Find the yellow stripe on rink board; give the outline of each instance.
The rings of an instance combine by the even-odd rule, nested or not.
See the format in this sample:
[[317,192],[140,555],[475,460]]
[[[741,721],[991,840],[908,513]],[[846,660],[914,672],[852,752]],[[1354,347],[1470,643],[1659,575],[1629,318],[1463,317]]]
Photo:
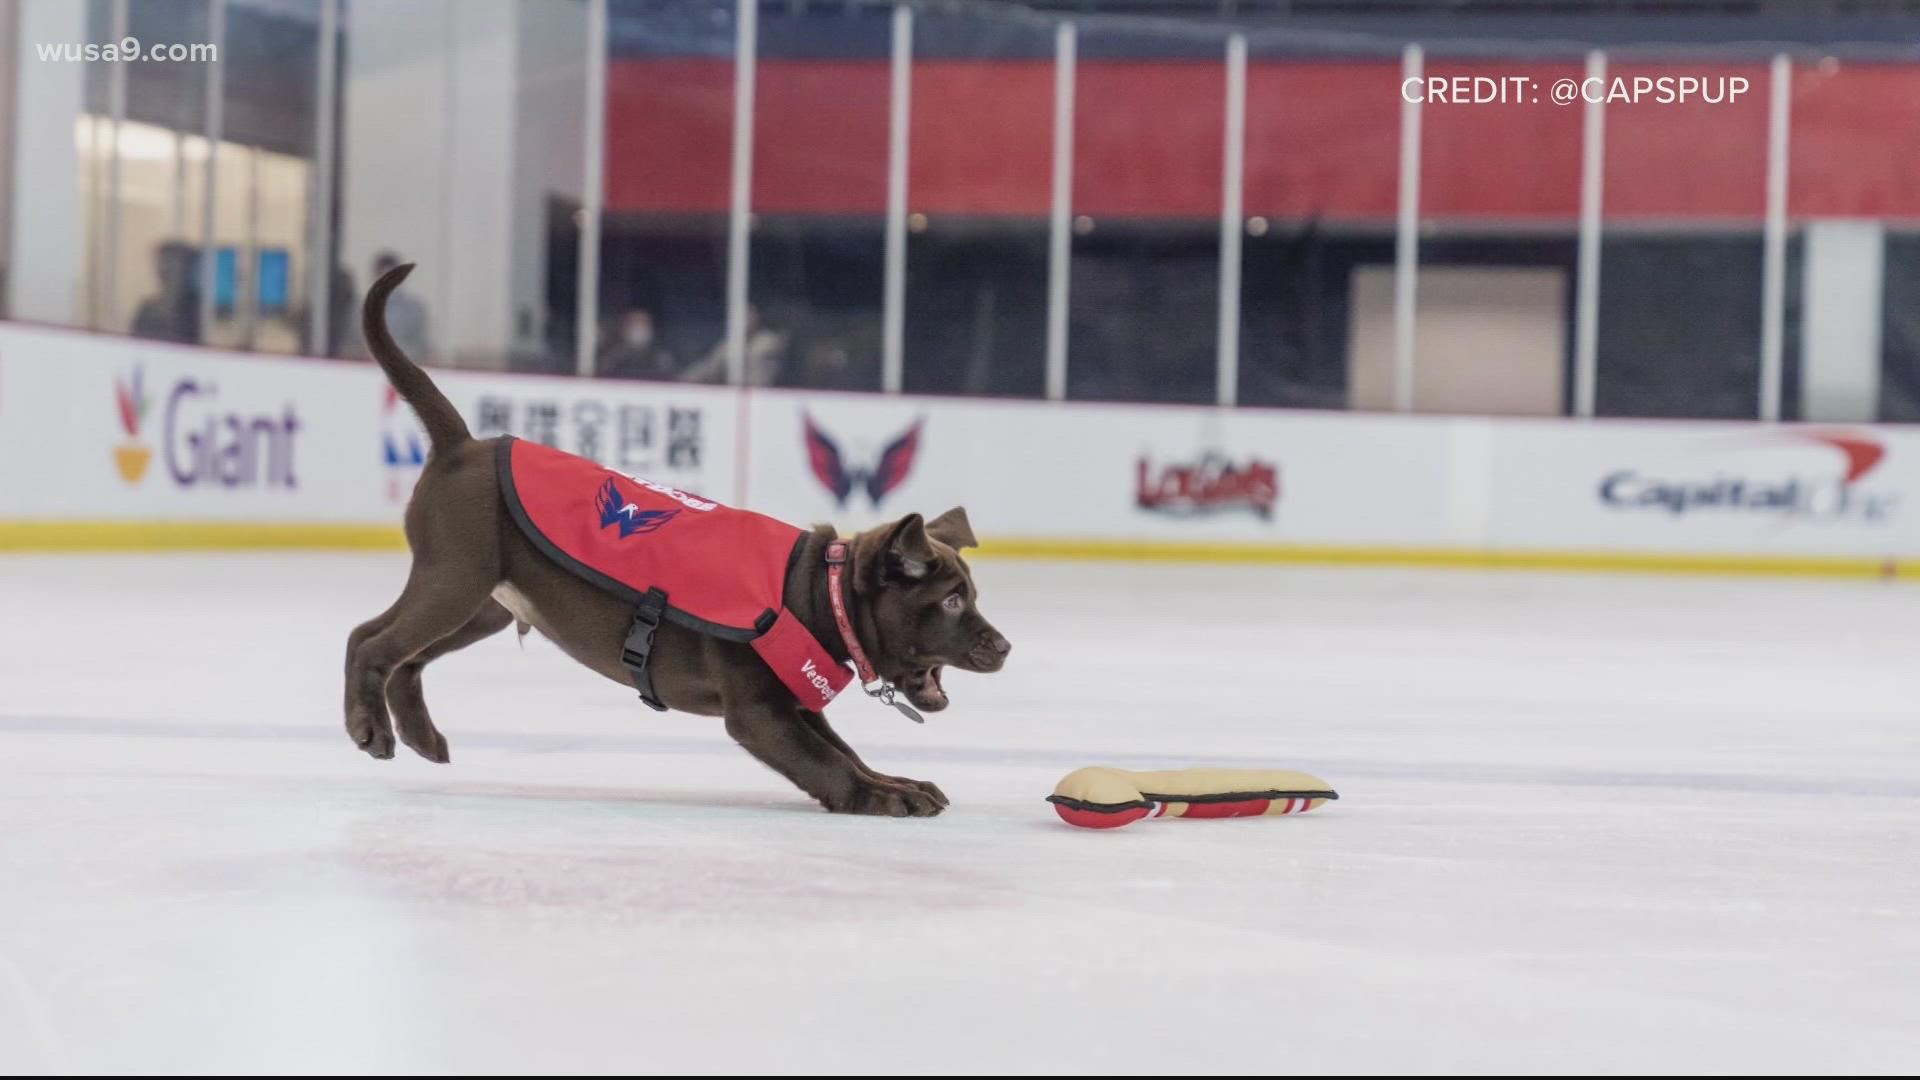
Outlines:
[[405,539],[399,527],[324,523],[274,523],[181,521],[0,521],[0,552],[110,552],[281,549],[336,550],[405,550]]
[[[1014,538],[988,541],[977,552],[987,557],[1088,561],[1335,565],[1593,571],[1711,575],[1888,578],[1912,576],[1912,560],[1853,557],[1772,556],[1536,550],[1488,550],[1412,547]],[[398,551],[406,547],[399,527],[333,523],[270,523],[195,521],[0,521],[0,552],[114,552],[279,549]]]
[[1198,542],[1009,539],[984,542],[978,552],[987,557],[1078,560],[1323,565],[1341,565],[1593,571],[1710,575],[1887,578],[1900,576],[1911,560],[1863,557],[1774,556],[1539,550],[1503,550],[1331,545],[1282,545]]

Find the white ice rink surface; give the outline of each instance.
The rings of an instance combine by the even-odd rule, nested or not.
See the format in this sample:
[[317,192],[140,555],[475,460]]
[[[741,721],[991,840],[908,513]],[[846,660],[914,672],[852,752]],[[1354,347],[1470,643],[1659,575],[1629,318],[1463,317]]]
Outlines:
[[[931,821],[831,817],[730,744],[716,720],[654,713],[537,640],[503,635],[429,668],[427,696],[453,748],[451,766],[363,757],[341,732],[339,670],[346,631],[387,604],[405,574],[400,556],[0,557],[0,1070],[1006,1071],[1184,1075],[1469,1070],[1913,1071],[1920,1055],[1920,589],[1875,583],[980,563],[983,608],[1016,645],[1002,675],[949,675],[955,705],[920,729],[863,700],[834,707],[839,730],[878,767],[940,782],[955,805]],[[1041,800],[1065,771],[1095,762],[1139,768],[1208,764],[1304,768],[1332,780],[1343,799],[1304,818],[1144,822],[1106,834],[1067,828]]]

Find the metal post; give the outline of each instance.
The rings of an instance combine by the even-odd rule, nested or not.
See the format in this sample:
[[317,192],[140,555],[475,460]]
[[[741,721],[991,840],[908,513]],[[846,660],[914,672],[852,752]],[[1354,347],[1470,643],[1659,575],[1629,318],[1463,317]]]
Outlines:
[[1219,319],[1216,366],[1216,402],[1222,406],[1233,406],[1237,400],[1242,262],[1244,162],[1247,67],[1247,44],[1244,34],[1234,32],[1227,41],[1224,148],[1222,186]]
[[888,393],[900,393],[904,383],[904,293],[906,266],[906,231],[911,94],[913,8],[904,2],[893,9],[887,203],[884,268],[882,390]]
[[1760,373],[1760,419],[1771,422],[1781,420],[1784,374],[1785,253],[1787,218],[1788,151],[1790,135],[1790,102],[1792,71],[1789,55],[1777,54],[1772,62],[1763,258],[1762,333]]
[[261,207],[261,149],[256,146],[246,147],[247,183],[245,242],[246,260],[236,259],[236,300],[241,326],[241,347],[247,350],[255,349],[258,318],[258,278]]
[[[1597,399],[1597,327],[1600,274],[1605,138],[1604,93],[1584,103],[1581,199],[1577,260],[1573,415],[1587,419],[1595,415]],[[1588,54],[1586,73],[1587,85],[1604,86],[1606,67],[1605,53],[1597,50]]]
[[[218,60],[207,65],[205,121],[206,157],[204,172],[199,274],[201,283],[199,327],[202,342],[210,342],[216,310],[215,305],[217,249],[216,212],[220,149],[224,139],[224,61]],[[221,53],[226,50],[225,35],[227,0],[210,0],[209,40]]]
[[337,137],[336,104],[338,89],[337,47],[342,0],[324,0],[320,9],[314,164],[315,176],[315,203],[310,215],[311,232],[308,247],[308,297],[309,339],[315,356],[330,356],[335,343],[331,339],[331,297],[334,262],[332,238],[333,228],[334,167]]
[[593,376],[596,366],[598,338],[600,275],[600,255],[604,193],[605,120],[609,39],[608,0],[590,0],[588,5],[583,176],[576,270],[576,372],[582,376]]
[[1394,402],[1396,411],[1411,412],[1414,404],[1416,284],[1418,265],[1419,192],[1421,160],[1421,122],[1424,93],[1410,101],[1404,91],[1409,82],[1423,79],[1423,51],[1418,45],[1408,45],[1403,52],[1401,133],[1394,314]]
[[[99,281],[99,302],[96,307],[93,328],[120,331],[118,300],[118,270],[121,212],[121,139],[126,110],[127,73],[131,63],[126,57],[119,62],[108,64],[108,98],[110,121],[110,147],[103,241],[104,250]],[[113,0],[110,13],[111,40],[116,45],[128,37],[129,17],[129,0]]]
[[1066,397],[1073,157],[1076,69],[1076,30],[1072,22],[1063,22],[1056,27],[1056,58],[1050,230],[1045,386],[1048,400],[1062,400]]
[[440,362],[442,356],[447,366],[458,366],[460,351],[467,347],[457,336],[456,295],[459,276],[455,269],[459,246],[455,221],[455,208],[461,204],[460,100],[462,49],[462,7],[457,0],[441,0],[441,71],[442,83],[438,185],[439,197],[434,201],[438,218],[439,266],[445,268],[431,277],[437,292],[436,310],[448,313],[437,346],[431,337],[426,346],[437,350],[434,357],[414,357],[420,363]]
[[747,380],[746,359],[754,122],[757,49],[757,0],[736,0],[735,88],[727,280],[727,362],[728,382],[739,386]]
[[176,236],[184,236],[186,232],[187,209],[186,188],[187,169],[186,134],[184,130],[174,129],[171,136],[174,171],[171,188],[169,234]]

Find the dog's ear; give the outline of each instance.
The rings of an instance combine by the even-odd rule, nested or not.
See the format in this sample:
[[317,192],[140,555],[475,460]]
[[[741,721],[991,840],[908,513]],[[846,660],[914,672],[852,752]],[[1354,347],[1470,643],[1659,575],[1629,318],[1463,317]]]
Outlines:
[[888,571],[910,579],[924,578],[930,571],[936,555],[929,539],[927,526],[919,513],[911,513],[899,520],[888,532],[885,558]]
[[956,549],[979,546],[972,530],[964,507],[956,506],[926,524],[926,531],[929,536]]

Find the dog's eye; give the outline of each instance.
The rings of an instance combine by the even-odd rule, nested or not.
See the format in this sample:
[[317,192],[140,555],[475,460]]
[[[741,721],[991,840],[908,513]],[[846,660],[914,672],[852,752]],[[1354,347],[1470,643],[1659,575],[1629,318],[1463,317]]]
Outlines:
[[942,603],[944,610],[951,613],[957,613],[963,610],[965,603],[964,597],[959,593],[954,593],[945,598]]

